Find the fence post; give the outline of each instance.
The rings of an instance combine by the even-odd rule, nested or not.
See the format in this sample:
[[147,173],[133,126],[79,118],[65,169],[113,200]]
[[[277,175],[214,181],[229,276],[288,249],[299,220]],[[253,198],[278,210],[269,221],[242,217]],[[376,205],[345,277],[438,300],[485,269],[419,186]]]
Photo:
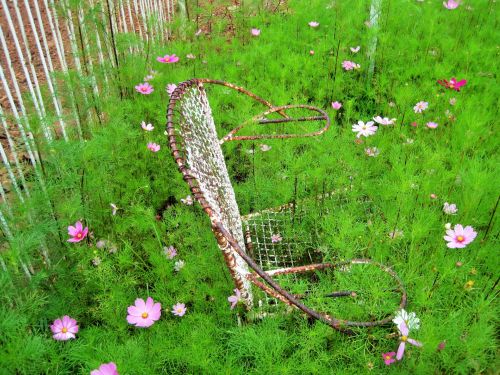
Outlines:
[[368,51],[369,62],[368,77],[368,84],[371,85],[371,80],[373,76],[375,64],[375,58],[378,39],[378,33],[379,25],[378,20],[381,12],[382,0],[372,0],[370,7],[370,24],[373,29],[374,27],[374,34],[369,42]]
[[[49,70],[49,66],[52,72],[53,69],[50,58],[50,54],[48,50],[47,42],[45,36],[45,31],[43,28],[43,23],[39,15],[39,19],[42,35],[42,39],[46,52],[48,55],[46,60],[40,41],[40,38],[31,12],[31,8],[28,0],[24,0],[25,7],[28,18],[34,37],[37,49],[42,65],[46,80],[51,96],[54,108],[60,125],[63,138],[67,141],[68,139],[65,128],[65,124],[62,118],[62,113],[60,101],[56,93],[55,85]],[[16,12],[18,12],[17,0],[14,1]],[[22,22],[22,18],[19,19],[20,27],[24,27]],[[35,7],[38,11],[38,2],[35,1]],[[46,62],[48,58],[49,63]]]

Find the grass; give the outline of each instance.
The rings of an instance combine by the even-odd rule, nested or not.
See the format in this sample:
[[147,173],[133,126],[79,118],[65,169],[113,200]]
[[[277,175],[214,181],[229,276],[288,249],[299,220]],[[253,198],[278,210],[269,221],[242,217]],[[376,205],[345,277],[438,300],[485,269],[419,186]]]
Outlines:
[[[366,26],[370,7],[362,1],[326,2],[315,0],[306,2],[291,1],[287,12],[268,13],[248,4],[234,14],[235,36],[224,33],[227,21],[214,22],[210,36],[194,37],[195,25],[189,22],[185,34],[165,46],[153,45],[138,55],[125,54],[128,36],[118,40],[122,62],[109,92],[98,104],[105,115],[104,125],[90,119],[83,124],[87,141],[56,142],[43,152],[47,189],[53,207],[46,205],[44,192],[33,190],[31,202],[18,208],[12,220],[17,229],[4,259],[14,270],[22,259],[40,259],[39,244],[44,240],[53,256],[50,268],[37,263],[37,273],[27,282],[20,272],[0,273],[2,291],[0,310],[0,374],[84,374],[110,360],[117,364],[120,374],[203,373],[349,374],[354,373],[496,373],[497,277],[498,219],[494,216],[497,202],[498,144],[494,129],[498,112],[496,3],[479,0],[448,12],[439,1],[383,1],[373,79],[369,79],[367,49],[375,30]],[[223,147],[242,214],[293,200],[295,179],[298,199],[325,190],[348,187],[341,200],[333,200],[330,214],[318,216],[318,207],[311,207],[314,220],[304,221],[303,234],[314,233],[327,260],[368,257],[392,266],[405,283],[409,298],[407,310],[416,312],[421,321],[421,329],[411,335],[424,343],[423,348],[409,347],[403,360],[386,368],[380,354],[397,349],[397,339],[388,337],[395,330],[392,326],[363,330],[349,338],[321,323],[309,321],[299,314],[276,314],[260,320],[238,322],[226,299],[234,289],[207,219],[198,205],[188,206],[179,203],[189,192],[176,168],[163,135],[168,96],[164,89],[167,84],[195,77],[222,79],[247,88],[275,104],[306,103],[326,109],[333,120],[332,130],[317,138],[255,142],[230,142]],[[213,87],[208,92],[220,136],[235,126],[263,109],[225,88]],[[148,330],[135,329],[126,323],[126,309],[136,298],[148,296],[163,304],[163,317]],[[335,308],[344,318],[393,310],[370,273],[355,273],[352,277],[379,299],[365,308],[342,301]],[[466,249],[448,249],[443,239],[445,223],[472,225],[479,235]],[[380,126],[376,134],[357,145],[350,125],[377,115],[397,118],[396,126]],[[52,339],[49,324],[66,313],[79,321],[78,339],[60,343]],[[66,227],[81,218],[93,233],[94,239],[77,245],[66,243]],[[143,97],[132,90],[152,68],[158,71],[152,82],[156,92]],[[455,76],[469,81],[460,93],[442,88],[435,80]],[[175,246],[186,265],[179,273],[161,251],[167,245]],[[155,56],[175,52],[182,60],[169,66],[155,63]],[[170,314],[171,305],[186,302],[187,313],[181,319]],[[455,217],[442,214],[443,202],[455,202],[460,210]],[[116,254],[95,247],[97,239],[104,239],[117,246]],[[360,71],[345,72],[339,64],[350,59],[361,65]],[[429,102],[429,110],[415,115],[413,105],[422,100]],[[156,155],[145,149],[147,141],[155,141],[163,147]],[[172,203],[158,221],[154,217],[167,199]],[[365,147],[378,147],[380,155],[374,158],[365,155]],[[141,120],[156,126],[151,135],[140,128]],[[329,106],[334,99],[344,103],[339,113]],[[334,281],[349,288],[352,280],[343,276]],[[250,36],[252,26],[263,30],[258,39]],[[391,239],[388,234],[398,228],[404,236]],[[111,202],[121,208],[116,216],[111,216]],[[426,129],[428,120],[438,122],[438,129]],[[312,19],[321,23],[317,30],[306,25]],[[258,151],[261,142],[273,147],[267,152]],[[348,47],[361,45],[360,53],[353,55]],[[446,339],[446,348],[438,353],[437,345]],[[34,211],[36,225],[26,224]],[[197,56],[194,61],[184,58],[189,52]],[[467,281],[475,282],[471,289],[464,288]]]

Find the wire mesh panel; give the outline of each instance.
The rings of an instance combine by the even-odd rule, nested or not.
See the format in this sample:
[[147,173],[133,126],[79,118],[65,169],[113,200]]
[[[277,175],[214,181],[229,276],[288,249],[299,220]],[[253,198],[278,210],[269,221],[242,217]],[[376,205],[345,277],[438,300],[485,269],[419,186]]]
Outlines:
[[[278,208],[278,210],[266,210],[260,213],[248,216],[242,218],[245,228],[245,236],[247,249],[252,257],[263,270],[268,271],[299,266],[305,264],[321,263],[322,257],[320,253],[316,251],[317,245],[310,235],[302,236],[294,230],[293,221],[300,218],[295,216],[294,212],[289,205]],[[280,280],[280,284],[298,283],[297,274],[292,273],[284,275]],[[264,294],[265,301],[267,306],[276,305],[278,301],[267,294]],[[260,301],[259,307],[265,307]]]
[[[369,263],[353,263],[346,261],[327,239],[331,232],[335,232],[339,229],[331,225],[332,219],[346,212],[354,212],[360,221],[367,222],[380,217],[381,213],[372,200],[364,196],[351,200],[348,187],[328,193],[308,198],[274,208],[252,213],[243,217],[247,250],[257,264],[299,300],[316,310],[336,316],[344,316],[346,310],[350,311],[350,317],[359,320],[380,320],[399,303],[400,290],[395,286],[393,277],[382,269]],[[259,308],[256,316],[261,317],[277,312],[282,305],[277,298],[265,293],[255,293],[254,297]],[[327,262],[336,263],[336,267],[318,267],[305,272],[304,266],[329,264]]]

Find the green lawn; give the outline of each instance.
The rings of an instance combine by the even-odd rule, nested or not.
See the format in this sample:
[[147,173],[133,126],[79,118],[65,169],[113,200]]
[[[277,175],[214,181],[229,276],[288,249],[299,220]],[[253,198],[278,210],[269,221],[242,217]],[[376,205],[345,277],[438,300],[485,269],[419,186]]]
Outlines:
[[[287,8],[273,14],[248,4],[233,13],[234,35],[226,32],[227,18],[213,23],[211,35],[195,36],[196,24],[189,21],[183,30],[176,24],[175,39],[167,45],[145,47],[139,55],[125,54],[127,38],[121,35],[122,62],[108,93],[98,103],[105,115],[103,124],[90,120],[83,125],[88,141],[57,142],[43,154],[48,190],[57,221],[44,202],[44,193],[34,191],[30,204],[37,213],[35,226],[26,224],[28,212],[20,209],[16,216],[19,227],[6,258],[10,265],[30,256],[39,270],[28,283],[22,273],[0,273],[0,374],[87,374],[102,363],[115,362],[120,374],[348,374],[367,373],[420,374],[454,374],[497,373],[496,346],[498,257],[498,153],[497,123],[498,113],[498,5],[490,0],[465,1],[455,10],[444,9],[442,1],[382,0],[378,29],[364,24],[369,18],[369,1],[290,1]],[[410,332],[424,347],[407,346],[404,358],[386,367],[381,354],[397,350],[396,325],[360,330],[350,337],[281,306],[264,319],[250,319],[241,305],[232,311],[227,300],[234,288],[206,216],[197,204],[189,207],[179,201],[190,193],[171,157],[164,131],[168,96],[164,86],[196,77],[220,79],[242,86],[275,104],[309,104],[326,110],[332,119],[332,128],[322,136],[302,139],[232,142],[222,145],[242,215],[327,191],[343,188],[341,196],[329,202],[326,215],[317,205],[310,206],[310,216],[294,229],[304,236],[313,234],[325,260],[367,257],[391,266],[403,280],[408,293],[407,311],[417,313],[421,328]],[[326,293],[334,283],[346,290],[355,282],[370,293],[362,305],[344,300],[332,307],[341,318],[355,318],[395,312],[398,303],[384,296],[384,281],[365,272],[319,278]],[[263,111],[263,107],[223,87],[209,87],[208,94],[219,134],[224,135],[243,120]],[[162,317],[148,329],[135,328],[126,322],[127,307],[149,296],[162,304]],[[445,223],[471,225],[478,236],[463,249],[447,248]],[[49,325],[65,314],[77,320],[80,328],[75,340],[54,341]],[[376,134],[358,139],[351,125],[378,115],[396,119],[395,125],[379,125]],[[68,243],[67,227],[81,219],[93,235],[80,243]],[[133,90],[153,68],[153,94],[143,96]],[[50,268],[40,265],[38,247],[43,238],[53,255]],[[467,79],[460,92],[440,86],[437,79]],[[368,51],[373,36],[378,35],[374,74],[370,76]],[[155,57],[174,53],[181,58],[176,64],[160,64]],[[176,302],[186,303],[187,311],[181,318],[170,313]],[[454,216],[443,213],[444,202],[457,204],[458,211]],[[170,261],[163,252],[163,247],[173,245],[179,254]],[[361,66],[347,72],[341,65],[347,59]],[[419,114],[412,108],[420,101],[428,102],[428,108]],[[149,141],[162,146],[156,154],[145,148]],[[141,120],[154,125],[150,133],[140,128]],[[377,157],[367,156],[365,148],[378,148]],[[173,263],[181,258],[186,265],[177,272]],[[154,217],[168,199],[161,221]],[[275,132],[287,131],[283,124],[269,128]],[[343,103],[338,112],[331,107],[333,100]],[[324,302],[313,298],[311,304],[321,309]],[[107,240],[105,249],[95,247],[98,240]],[[262,30],[258,38],[250,34],[252,27]],[[307,25],[311,20],[320,22],[316,29]],[[260,151],[260,144],[271,146],[269,151]],[[438,128],[426,127],[427,122],[437,122]],[[111,202],[120,209],[112,216]],[[308,287],[300,284],[293,286],[303,291]],[[436,349],[446,340],[444,351]],[[357,54],[349,49],[360,45]],[[305,124],[293,130],[305,131]]]

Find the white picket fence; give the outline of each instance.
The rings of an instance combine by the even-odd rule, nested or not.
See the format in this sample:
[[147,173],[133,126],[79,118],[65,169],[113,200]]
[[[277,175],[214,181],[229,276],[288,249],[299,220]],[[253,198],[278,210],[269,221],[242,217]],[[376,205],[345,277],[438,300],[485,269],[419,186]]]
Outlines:
[[[24,205],[30,198],[32,185],[27,184],[25,159],[29,162],[29,173],[33,172],[42,191],[46,193],[44,178],[40,165],[39,145],[43,142],[50,143],[57,139],[83,139],[83,132],[79,101],[86,108],[108,90],[108,83],[114,71],[120,65],[120,56],[117,50],[117,39],[122,33],[135,34],[137,42],[130,42],[127,48],[130,53],[138,52],[143,42],[167,42],[171,36],[171,23],[174,12],[175,0],[81,0],[77,2],[70,0],[0,0],[0,84],[0,155],[3,163],[0,167],[0,228],[3,233],[3,242],[0,234],[0,266],[4,271],[8,270],[4,257],[15,234],[11,221],[14,205]],[[18,262],[26,277],[30,278],[34,271],[29,257],[20,256]],[[50,265],[50,258],[46,243],[40,243],[40,254],[46,264]],[[35,225],[34,219],[28,211],[27,216],[30,225]],[[99,119],[100,113],[97,107],[93,116]],[[62,87],[63,82],[70,82],[70,87]],[[79,82],[91,82],[81,86]]]

